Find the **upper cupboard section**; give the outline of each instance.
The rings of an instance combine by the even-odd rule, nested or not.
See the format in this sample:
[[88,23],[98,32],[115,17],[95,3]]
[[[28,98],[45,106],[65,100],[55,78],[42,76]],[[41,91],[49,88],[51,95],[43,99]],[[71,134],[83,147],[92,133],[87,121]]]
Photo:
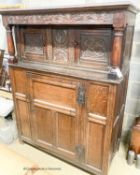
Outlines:
[[110,62],[111,51],[112,39],[112,32],[111,28],[106,28],[84,27],[45,27],[42,26],[38,27],[31,27],[22,26],[20,27],[16,27],[16,33],[17,47],[18,55],[19,59],[26,61],[37,62],[48,62],[58,64],[74,65],[84,67],[93,67],[99,69],[106,69]]

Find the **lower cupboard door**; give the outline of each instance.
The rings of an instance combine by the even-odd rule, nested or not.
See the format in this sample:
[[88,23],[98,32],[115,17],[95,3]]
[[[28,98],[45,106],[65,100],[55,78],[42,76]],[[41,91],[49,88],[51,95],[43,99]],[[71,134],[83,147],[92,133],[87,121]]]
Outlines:
[[31,92],[30,90],[32,100],[31,104],[32,122],[32,130],[34,141],[39,147],[45,148],[49,151],[50,150],[57,155],[59,155],[74,159],[76,158],[76,146],[78,145],[79,139],[78,140],[79,130],[80,126],[79,125],[80,111],[76,101],[77,99],[77,82],[70,79],[65,79],[64,77],[46,76],[39,75],[35,74],[31,74],[30,78],[30,82]]
[[34,136],[34,141],[35,139],[36,144],[44,148],[48,148],[47,149],[70,158],[76,158],[75,151],[76,146],[78,141],[77,137],[78,137],[77,132],[78,128],[77,127],[77,121],[76,117],[57,112],[47,109],[41,107],[35,106],[34,109],[34,114],[32,120]]

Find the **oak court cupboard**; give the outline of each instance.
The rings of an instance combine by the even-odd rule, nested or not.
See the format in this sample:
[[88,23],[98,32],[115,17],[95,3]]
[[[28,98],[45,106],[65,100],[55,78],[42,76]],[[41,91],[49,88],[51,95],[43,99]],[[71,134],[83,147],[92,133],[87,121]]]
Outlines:
[[[107,175],[109,165],[118,147],[120,140],[125,103],[127,89],[131,51],[136,13],[137,9],[133,6],[124,2],[123,4],[113,4],[91,5],[52,8],[44,9],[34,9],[0,10],[3,18],[3,22],[7,32],[7,40],[9,55],[10,71],[15,107],[16,117],[20,140],[30,144],[89,172],[95,174]],[[16,35],[13,37],[13,30]]]

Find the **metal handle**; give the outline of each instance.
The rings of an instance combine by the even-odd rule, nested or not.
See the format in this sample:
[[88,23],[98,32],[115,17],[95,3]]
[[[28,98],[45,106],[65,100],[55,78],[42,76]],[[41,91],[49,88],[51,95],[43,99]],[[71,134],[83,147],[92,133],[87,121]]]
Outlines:
[[78,91],[77,102],[80,104],[84,104],[85,102],[85,89],[83,85],[81,85],[80,87],[79,85]]

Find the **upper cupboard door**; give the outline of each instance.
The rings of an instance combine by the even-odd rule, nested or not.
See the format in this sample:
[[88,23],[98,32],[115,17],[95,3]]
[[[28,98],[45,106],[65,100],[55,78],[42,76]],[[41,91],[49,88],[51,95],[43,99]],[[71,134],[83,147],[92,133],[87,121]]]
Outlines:
[[92,29],[88,30],[84,29],[82,30],[77,30],[75,34],[75,45],[76,49],[75,54],[75,58],[76,62],[82,66],[91,67],[93,67],[99,69],[106,69],[110,62],[111,44],[111,33],[112,33],[110,29],[102,30],[101,29],[97,30]]
[[32,61],[39,61],[41,62],[46,60],[48,56],[47,53],[47,33],[45,29],[41,28],[38,28],[24,27],[20,29],[20,34],[19,38],[20,42],[19,44],[21,57],[22,58],[25,60]]
[[50,55],[52,55],[52,61],[55,63],[67,64],[71,64],[74,60],[74,51],[73,38],[74,34],[73,36],[73,31],[71,29],[67,28],[52,28],[51,42],[52,48],[50,48]]

